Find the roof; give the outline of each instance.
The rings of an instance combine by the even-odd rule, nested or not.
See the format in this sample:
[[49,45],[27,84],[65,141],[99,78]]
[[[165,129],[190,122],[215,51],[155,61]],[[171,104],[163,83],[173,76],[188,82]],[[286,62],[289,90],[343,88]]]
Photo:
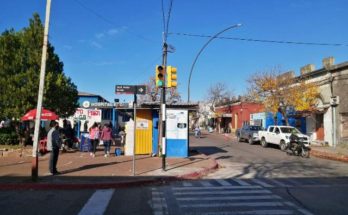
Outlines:
[[86,92],[83,92],[79,91],[78,94],[79,97],[98,97],[102,99],[100,100],[107,101],[106,99],[99,95]]

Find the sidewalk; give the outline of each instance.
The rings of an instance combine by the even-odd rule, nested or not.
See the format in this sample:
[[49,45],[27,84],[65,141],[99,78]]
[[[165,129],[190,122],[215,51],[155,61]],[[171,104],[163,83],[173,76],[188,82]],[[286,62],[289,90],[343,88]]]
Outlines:
[[135,163],[135,176],[133,176],[133,156],[118,156],[112,155],[105,159],[103,150],[100,148],[95,158],[91,157],[88,152],[71,151],[71,152],[60,153],[57,168],[61,173],[60,175],[50,176],[48,170],[49,154],[39,157],[39,182],[31,182],[31,165],[32,161],[31,152],[31,148],[26,148],[23,153],[17,152],[9,153],[5,156],[0,157],[0,189],[76,189],[87,188],[92,189],[116,187],[126,187],[157,183],[163,183],[174,180],[191,179],[198,178],[218,168],[216,161],[203,154],[197,153],[192,154],[187,158],[166,158],[166,171],[162,171],[162,158],[145,155],[137,155]]

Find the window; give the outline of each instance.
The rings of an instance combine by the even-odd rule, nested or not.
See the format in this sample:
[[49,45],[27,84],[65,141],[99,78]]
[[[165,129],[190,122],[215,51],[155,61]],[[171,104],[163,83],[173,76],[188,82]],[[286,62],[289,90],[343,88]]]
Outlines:
[[278,127],[276,127],[274,131],[274,133],[280,133],[280,131]]
[[273,132],[274,128],[275,127],[270,127],[269,130],[269,132]]
[[348,138],[348,113],[343,113],[345,114],[341,114],[341,138]]

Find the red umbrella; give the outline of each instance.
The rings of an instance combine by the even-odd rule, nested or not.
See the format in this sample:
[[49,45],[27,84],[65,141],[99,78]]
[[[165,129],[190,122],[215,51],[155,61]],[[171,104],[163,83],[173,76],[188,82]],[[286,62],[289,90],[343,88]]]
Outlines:
[[[42,108],[41,116],[41,120],[56,120],[60,117],[53,112],[49,110]],[[21,119],[22,121],[33,120],[36,118],[36,109],[32,109],[24,115]]]

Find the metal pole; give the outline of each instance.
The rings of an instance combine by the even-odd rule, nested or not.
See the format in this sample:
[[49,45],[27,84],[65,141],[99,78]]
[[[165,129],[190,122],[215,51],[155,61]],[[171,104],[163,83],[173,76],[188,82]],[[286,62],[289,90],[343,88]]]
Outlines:
[[221,34],[233,28],[240,27],[241,25],[242,24],[237,24],[232,26],[231,26],[219,32],[210,38],[204,45],[200,50],[196,56],[191,67],[190,74],[189,73],[188,88],[188,102],[190,102],[190,83],[193,70],[197,60],[200,55],[210,42]]
[[332,106],[333,110],[333,145],[335,149],[337,145],[336,129],[336,106]]
[[135,157],[136,149],[135,151],[136,145],[136,113],[137,97],[137,93],[136,95],[137,90],[137,86],[135,86],[134,99],[133,105],[134,111],[134,133],[133,150],[133,163],[132,167],[133,171],[133,176],[135,176]]
[[47,0],[46,7],[46,15],[45,19],[44,36],[43,40],[42,57],[41,61],[40,78],[38,96],[37,107],[35,124],[34,137],[32,156],[33,156],[32,163],[32,179],[33,181],[37,181],[38,177],[38,152],[39,132],[42,109],[42,104],[44,88],[45,72],[46,68],[47,48],[48,39],[49,23],[50,14],[51,0]]
[[[160,132],[162,135],[161,141],[162,149],[162,170],[166,171],[166,79],[164,75],[164,82],[162,90],[161,100],[160,104],[161,122],[161,132]],[[166,75],[167,65],[167,48],[168,46],[166,42],[164,42],[163,47],[163,56],[162,63],[164,68],[164,72]]]

